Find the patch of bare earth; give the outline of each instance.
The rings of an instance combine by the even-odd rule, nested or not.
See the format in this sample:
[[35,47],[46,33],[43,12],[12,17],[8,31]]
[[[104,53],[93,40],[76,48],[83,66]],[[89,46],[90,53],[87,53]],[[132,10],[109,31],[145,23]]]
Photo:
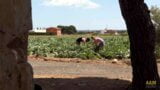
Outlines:
[[127,65],[131,65],[131,61],[130,63],[129,59],[124,59],[126,60],[122,59],[124,60],[112,59],[113,60],[106,59],[102,59],[92,60],[86,59],[88,60],[84,60],[77,58],[55,58],[43,57],[29,56],[28,55],[28,59],[31,60],[36,60],[47,61],[62,62],[67,62],[82,63],[88,63],[92,64],[96,63],[99,64],[97,63],[102,64],[111,64],[124,65],[124,64]]
[[125,90],[128,86],[130,84],[131,78],[131,69],[129,65],[131,63],[127,60],[120,60],[120,61],[115,59],[113,60],[83,60],[75,58],[76,59],[64,58],[52,58],[38,57],[30,56],[28,57],[29,61],[33,67],[34,71],[34,79],[35,83],[40,85],[43,89],[44,90]]

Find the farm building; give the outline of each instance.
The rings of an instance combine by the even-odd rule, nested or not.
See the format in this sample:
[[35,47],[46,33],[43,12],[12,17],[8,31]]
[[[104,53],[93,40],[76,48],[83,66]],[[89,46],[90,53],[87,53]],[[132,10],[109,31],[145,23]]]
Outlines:
[[29,31],[29,32],[42,33],[46,33],[46,28],[34,28],[34,29]]
[[107,30],[106,33],[117,35],[118,35],[118,32],[115,30]]
[[61,33],[61,28],[51,27],[47,28],[46,31],[48,33],[52,33],[58,36],[59,36],[63,33]]
[[[61,35],[61,28],[56,28],[56,27],[49,27],[49,28],[34,28],[34,29],[29,31],[31,35],[48,35],[49,34],[50,36],[51,34],[59,36]],[[48,33],[48,34],[47,34]],[[50,33],[50,34],[49,33]]]
[[119,33],[115,30],[110,29],[108,30],[103,30],[102,29],[101,34],[107,34],[118,35]]

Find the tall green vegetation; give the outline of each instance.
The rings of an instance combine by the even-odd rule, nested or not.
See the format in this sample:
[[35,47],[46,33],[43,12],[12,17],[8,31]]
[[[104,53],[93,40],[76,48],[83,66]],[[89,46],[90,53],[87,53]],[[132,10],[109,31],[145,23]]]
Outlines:
[[62,29],[62,33],[65,34],[73,34],[77,33],[77,30],[75,26],[73,25],[68,26],[58,25],[57,27]]

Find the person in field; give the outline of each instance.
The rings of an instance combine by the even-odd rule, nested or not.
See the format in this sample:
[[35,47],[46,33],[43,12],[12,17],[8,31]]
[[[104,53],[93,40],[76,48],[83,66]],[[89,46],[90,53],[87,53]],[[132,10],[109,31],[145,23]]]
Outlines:
[[79,37],[78,39],[77,37],[76,44],[79,45],[82,43],[85,43],[90,41],[90,39],[88,38],[83,37]]
[[93,41],[94,45],[95,43],[95,47],[94,51],[97,52],[105,46],[105,42],[104,39],[100,38],[102,37],[95,36],[97,37],[94,36],[92,37],[91,37]]

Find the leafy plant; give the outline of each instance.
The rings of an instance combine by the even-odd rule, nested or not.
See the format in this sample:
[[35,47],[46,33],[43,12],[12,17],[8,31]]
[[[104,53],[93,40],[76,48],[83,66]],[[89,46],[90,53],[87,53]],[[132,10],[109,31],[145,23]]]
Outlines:
[[[129,44],[129,40],[127,36],[99,36],[102,37],[105,41],[105,45],[103,49],[98,52],[99,53],[94,52],[94,45],[92,41],[91,41],[88,43],[80,45],[81,46],[75,44],[76,38],[81,37],[78,35],[65,35],[61,37],[51,36],[30,36],[29,39],[28,51],[28,55],[32,55],[48,57],[68,58],[73,58],[90,59],[100,59],[105,58],[109,59],[116,58],[121,59],[125,58],[129,58],[130,56]],[[157,58],[158,57],[160,57],[159,51],[160,53],[160,47],[157,46],[156,51]],[[89,34],[88,36],[84,36],[87,37],[91,37]]]

